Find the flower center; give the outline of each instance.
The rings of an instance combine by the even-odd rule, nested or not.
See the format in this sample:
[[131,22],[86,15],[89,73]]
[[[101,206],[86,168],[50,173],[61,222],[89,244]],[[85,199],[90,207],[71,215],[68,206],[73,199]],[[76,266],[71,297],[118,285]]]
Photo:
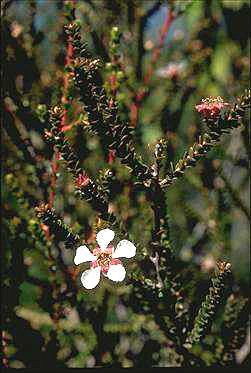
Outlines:
[[102,272],[105,273],[109,270],[109,266],[112,264],[113,264],[114,259],[112,258],[113,248],[112,246],[108,246],[107,248],[102,250],[98,247],[95,248],[93,252],[96,258],[95,261],[92,262],[92,267],[95,268],[98,266],[100,267]]
[[108,271],[109,266],[112,260],[112,255],[108,253],[104,252],[101,252],[97,257],[97,262],[98,266],[100,266],[102,271]]

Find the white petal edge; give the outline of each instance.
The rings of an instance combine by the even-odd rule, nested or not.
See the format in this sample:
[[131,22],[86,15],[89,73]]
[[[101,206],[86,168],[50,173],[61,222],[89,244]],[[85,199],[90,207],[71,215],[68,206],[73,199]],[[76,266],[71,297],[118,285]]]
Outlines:
[[113,239],[115,235],[115,233],[111,230],[107,228],[102,230],[97,233],[96,238],[98,244],[101,249],[105,249]]
[[92,289],[95,287],[96,287],[100,280],[100,274],[101,270],[100,267],[96,267],[98,268],[92,268],[88,270],[84,271],[81,277],[81,281],[83,286],[87,289]]
[[113,258],[117,258],[121,257],[130,258],[134,257],[136,253],[136,248],[133,243],[127,240],[121,240],[118,244],[112,256]]
[[77,248],[75,258],[74,256],[74,261],[75,265],[77,265],[81,263],[95,260],[96,258],[90,251],[86,246],[81,246]]
[[116,264],[114,265],[110,265],[109,269],[106,276],[113,281],[118,282],[120,282],[124,280],[126,273],[125,268],[120,264]]

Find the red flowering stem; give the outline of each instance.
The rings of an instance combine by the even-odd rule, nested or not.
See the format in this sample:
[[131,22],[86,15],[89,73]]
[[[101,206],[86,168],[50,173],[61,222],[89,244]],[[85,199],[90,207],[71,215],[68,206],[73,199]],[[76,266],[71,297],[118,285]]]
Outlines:
[[[55,158],[52,160],[51,165],[52,170],[51,181],[51,189],[52,189],[50,193],[50,208],[54,207],[54,206],[56,191],[57,174],[59,170],[59,166],[57,162],[60,158],[60,152],[57,150],[55,153]],[[62,101],[64,105],[64,111],[61,122],[61,130],[64,131],[69,129],[69,126],[66,126],[67,119],[67,111],[66,106],[69,102],[68,96],[69,80],[67,73],[65,73],[64,78],[64,85],[63,90],[64,94],[62,98]],[[73,49],[72,44],[68,41],[67,52],[64,67],[65,70],[71,63],[71,61],[73,54]],[[60,195],[59,206],[57,207],[61,208],[62,206],[62,199]],[[72,0],[72,2],[75,9],[76,4],[76,0]]]
[[[64,95],[62,99],[64,106],[69,103],[68,94],[69,83],[69,79],[67,74],[65,74],[64,77]],[[65,68],[67,68],[71,63],[71,62],[73,55],[73,49],[72,45],[69,41],[69,39],[68,38],[68,42],[67,53],[65,63]],[[66,129],[67,113],[67,111],[65,107],[61,122],[62,131],[65,131]],[[68,130],[68,125],[67,128]]]
[[51,182],[50,201],[50,207],[53,208],[54,206],[54,205],[56,190],[57,174],[59,170],[59,166],[57,162],[60,158],[60,152],[56,150],[54,158],[51,162]]
[[168,14],[165,21],[160,34],[160,39],[159,44],[158,46],[154,48],[152,58],[152,66],[149,66],[148,73],[144,78],[144,83],[146,86],[149,82],[153,74],[154,68],[159,58],[161,49],[163,47],[165,39],[167,36],[170,29],[171,24],[175,18],[173,12],[168,10]]
[[[109,150],[108,160],[108,164],[112,164],[112,163],[115,158],[115,151],[113,150]],[[109,103],[109,107],[112,108],[113,104],[113,100],[111,99]],[[113,91],[114,99],[116,94],[116,93],[117,92]],[[116,80],[116,77],[114,73],[114,77]]]
[[[154,48],[152,56],[152,62],[148,69],[148,73],[145,75],[144,80],[144,85],[146,88],[150,81],[154,71],[154,69],[159,58],[161,49],[163,47],[165,39],[167,36],[170,29],[170,27],[175,18],[174,14],[170,8],[167,11],[168,13],[160,34],[160,38],[158,46]],[[145,89],[140,89],[140,90],[136,95],[136,100],[131,105],[131,110],[130,114],[131,122],[132,126],[135,127],[137,123],[139,111],[142,101],[145,95],[147,90]]]
[[115,99],[116,95],[116,76],[115,71],[112,71],[110,79],[111,83],[111,86],[112,94]]
[[[65,69],[71,64],[73,56],[73,47],[69,39],[68,37],[68,39],[67,52],[65,62]],[[64,77],[64,95],[62,99],[64,106],[69,103],[68,94],[69,83],[69,79],[67,74],[65,74]],[[61,121],[62,131],[66,131],[72,127],[70,126],[66,126],[67,116],[67,111],[65,107],[64,112],[64,113]],[[75,14],[76,4],[77,4],[76,0],[72,0],[73,10],[73,16],[75,19]]]

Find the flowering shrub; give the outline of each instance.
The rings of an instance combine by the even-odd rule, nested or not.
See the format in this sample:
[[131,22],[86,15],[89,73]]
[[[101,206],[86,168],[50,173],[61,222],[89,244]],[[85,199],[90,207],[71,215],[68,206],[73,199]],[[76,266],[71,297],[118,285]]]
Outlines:
[[245,369],[248,360],[249,286],[248,247],[250,212],[248,207],[249,189],[249,122],[250,104],[248,42],[249,8],[246,1],[131,1],[115,0],[111,2],[98,0],[26,1],[5,1],[2,6],[3,20],[4,83],[3,100],[3,298],[2,321],[3,366],[19,368],[103,367],[206,367],[238,366]]

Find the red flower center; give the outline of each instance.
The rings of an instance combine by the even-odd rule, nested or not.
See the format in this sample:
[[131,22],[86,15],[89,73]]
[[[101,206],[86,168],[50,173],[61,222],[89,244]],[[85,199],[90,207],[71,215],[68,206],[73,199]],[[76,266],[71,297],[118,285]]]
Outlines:
[[106,253],[102,252],[104,253],[99,254],[97,258],[97,265],[101,267],[101,271],[103,272],[107,272],[111,263],[112,259],[112,256],[110,254]]
[[96,260],[92,262],[92,268],[100,267],[102,272],[108,272],[109,268],[111,264],[119,264],[122,262],[118,259],[113,259],[112,256],[113,250],[112,246],[110,246],[105,249],[102,250],[98,247],[95,248],[93,252],[93,253],[96,257]]

